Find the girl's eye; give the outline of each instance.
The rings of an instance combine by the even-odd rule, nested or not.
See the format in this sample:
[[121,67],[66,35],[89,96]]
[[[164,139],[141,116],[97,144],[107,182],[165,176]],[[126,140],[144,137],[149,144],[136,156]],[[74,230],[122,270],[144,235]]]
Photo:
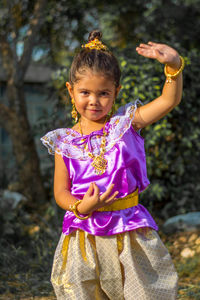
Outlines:
[[102,91],[100,95],[103,96],[108,96],[110,94],[108,92],[104,91],[103,92]]
[[81,91],[81,94],[84,95],[88,95],[90,93],[87,91]]

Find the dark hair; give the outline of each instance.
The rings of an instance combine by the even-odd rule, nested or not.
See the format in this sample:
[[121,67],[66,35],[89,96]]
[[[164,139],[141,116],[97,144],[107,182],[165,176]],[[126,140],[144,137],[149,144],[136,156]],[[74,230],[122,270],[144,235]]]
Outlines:
[[[120,83],[120,79],[121,73],[118,62],[115,56],[108,50],[104,50],[90,49],[86,47],[85,47],[77,54],[76,54],[73,60],[70,71],[69,78],[70,83],[73,85],[78,79],[77,75],[80,74],[84,74],[84,72],[88,69],[90,69],[94,71],[103,73],[104,75],[110,77],[108,78],[113,79],[115,86],[118,87]],[[89,42],[95,39],[101,40],[102,34],[99,30],[94,30],[89,34],[88,41]]]

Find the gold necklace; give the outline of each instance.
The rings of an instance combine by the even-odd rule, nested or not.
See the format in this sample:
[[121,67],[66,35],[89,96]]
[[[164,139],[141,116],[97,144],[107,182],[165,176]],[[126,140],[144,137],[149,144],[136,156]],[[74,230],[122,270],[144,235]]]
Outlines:
[[[103,129],[103,135],[100,147],[100,154],[96,156],[91,152],[88,151],[88,155],[93,161],[91,165],[92,165],[95,170],[95,172],[97,175],[101,175],[104,173],[105,173],[107,166],[107,161],[104,156],[105,150],[106,140],[107,132],[105,132],[105,125],[107,121],[108,118],[106,116],[106,120]],[[83,136],[83,134],[81,125],[81,121],[79,118],[79,127],[81,135]]]

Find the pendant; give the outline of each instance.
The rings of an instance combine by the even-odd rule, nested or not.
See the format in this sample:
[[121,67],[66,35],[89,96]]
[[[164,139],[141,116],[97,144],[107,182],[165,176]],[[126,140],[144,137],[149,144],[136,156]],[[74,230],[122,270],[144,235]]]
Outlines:
[[102,154],[98,155],[93,158],[93,161],[91,165],[94,167],[95,171],[95,172],[97,175],[101,175],[106,171],[107,165],[107,161],[103,156]]
[[172,83],[172,81],[171,77],[167,77],[166,83],[167,82],[168,83]]

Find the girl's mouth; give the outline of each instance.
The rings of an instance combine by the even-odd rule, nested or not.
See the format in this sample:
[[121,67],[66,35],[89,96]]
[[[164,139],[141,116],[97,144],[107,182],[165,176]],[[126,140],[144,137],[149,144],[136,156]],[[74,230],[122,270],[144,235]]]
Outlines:
[[89,111],[94,112],[100,112],[100,110],[92,109],[88,109]]

